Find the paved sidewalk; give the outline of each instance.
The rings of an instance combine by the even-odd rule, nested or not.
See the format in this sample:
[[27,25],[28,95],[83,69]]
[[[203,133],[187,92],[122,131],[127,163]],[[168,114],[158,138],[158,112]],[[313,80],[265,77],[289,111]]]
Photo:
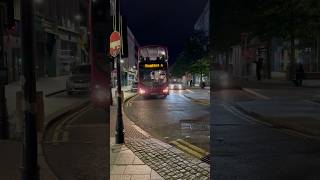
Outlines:
[[304,87],[296,87],[290,82],[283,80],[276,79],[274,80],[262,80],[261,82],[253,81],[247,83],[243,86],[243,90],[251,94],[256,97],[256,100],[244,102],[237,102],[235,105],[238,109],[245,113],[279,128],[284,128],[292,130],[311,136],[318,137],[320,138],[320,103],[316,102],[320,94],[320,87],[318,87],[318,81],[314,81],[314,83],[309,82],[308,86]]
[[138,158],[131,150],[126,147],[126,145],[119,145],[115,144],[115,138],[111,136],[110,144],[111,142],[110,151],[111,171],[110,175],[110,179],[113,180],[163,180],[163,178],[157,173],[153,170],[147,165]]
[[[13,139],[10,140],[0,141],[0,180],[19,180],[21,175],[22,155],[22,144],[21,140]],[[88,98],[81,96],[73,96],[71,97],[64,95],[59,94],[51,97],[44,97],[45,122],[44,123],[45,126],[53,120],[60,115],[78,107],[82,106],[89,102]],[[15,134],[17,118],[16,113],[16,92],[20,91],[21,87],[19,82],[15,82],[6,86],[6,94],[9,117],[9,121],[11,126],[11,136],[12,138]],[[63,77],[50,78],[46,78],[40,79],[37,83],[37,91],[43,91],[44,95],[57,91],[59,91],[65,88],[65,83],[67,76],[61,76]],[[50,180],[55,180],[56,178],[50,169],[46,162],[42,152],[41,142],[39,140],[38,149],[38,157],[40,169],[40,173],[41,179]],[[41,139],[41,134],[39,134],[39,139]]]
[[[115,143],[115,133],[114,133],[116,113],[116,106],[111,106],[110,109],[111,126],[110,137],[111,137],[110,142],[110,160],[111,168],[110,179],[113,180],[163,180],[163,178],[137,157],[131,150],[127,148],[125,144],[120,145]],[[124,95],[124,100],[134,96],[137,93],[127,92],[125,91],[129,88],[123,88],[125,92]],[[113,94],[116,89],[113,89]],[[114,97],[114,103],[116,100]]]

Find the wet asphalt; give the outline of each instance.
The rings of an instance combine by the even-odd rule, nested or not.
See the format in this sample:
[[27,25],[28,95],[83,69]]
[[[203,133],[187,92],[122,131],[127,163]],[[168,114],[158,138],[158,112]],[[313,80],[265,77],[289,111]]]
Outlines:
[[[312,139],[274,127],[267,126],[244,117],[240,114],[235,113],[229,106],[234,102],[249,102],[255,100],[255,97],[251,96],[240,90],[224,90],[217,92],[211,92],[211,108],[211,117],[210,122],[212,142],[211,143],[211,160],[212,164],[211,171],[211,179],[220,180],[285,180],[313,180],[320,179],[320,141]],[[277,113],[276,107],[273,113]]]

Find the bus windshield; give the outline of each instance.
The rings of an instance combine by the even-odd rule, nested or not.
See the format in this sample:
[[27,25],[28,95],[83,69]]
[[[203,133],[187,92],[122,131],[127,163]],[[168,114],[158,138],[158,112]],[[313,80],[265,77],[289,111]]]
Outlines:
[[166,83],[167,82],[167,78],[166,71],[164,70],[156,70],[152,69],[140,68],[139,72],[140,76],[140,82],[146,86],[151,86],[155,87],[156,86],[160,86]]

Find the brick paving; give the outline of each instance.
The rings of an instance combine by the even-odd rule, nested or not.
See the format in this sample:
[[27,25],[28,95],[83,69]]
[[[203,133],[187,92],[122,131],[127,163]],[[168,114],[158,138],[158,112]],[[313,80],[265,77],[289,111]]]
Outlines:
[[176,179],[187,180],[191,179],[202,180],[209,179],[209,171],[210,167],[209,164],[203,162],[190,156],[170,145],[163,143],[151,138],[147,139],[129,138],[127,134],[126,142],[127,147],[133,151],[136,155],[138,157],[149,166],[165,179]]

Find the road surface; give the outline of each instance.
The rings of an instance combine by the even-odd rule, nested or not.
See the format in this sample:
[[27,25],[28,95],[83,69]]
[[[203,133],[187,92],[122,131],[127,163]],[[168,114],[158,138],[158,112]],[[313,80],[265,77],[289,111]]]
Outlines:
[[[224,90],[219,92],[212,92],[211,95],[211,110],[212,115],[211,120],[211,137],[214,137],[211,148],[213,165],[212,171],[213,179],[224,180],[235,179],[256,180],[270,180],[297,179],[312,180],[319,179],[320,175],[319,169],[320,165],[320,141],[308,138],[295,133],[264,125],[245,115],[233,108],[232,103],[242,101],[253,101],[256,97],[239,90]],[[278,112],[275,108],[274,113]]]

